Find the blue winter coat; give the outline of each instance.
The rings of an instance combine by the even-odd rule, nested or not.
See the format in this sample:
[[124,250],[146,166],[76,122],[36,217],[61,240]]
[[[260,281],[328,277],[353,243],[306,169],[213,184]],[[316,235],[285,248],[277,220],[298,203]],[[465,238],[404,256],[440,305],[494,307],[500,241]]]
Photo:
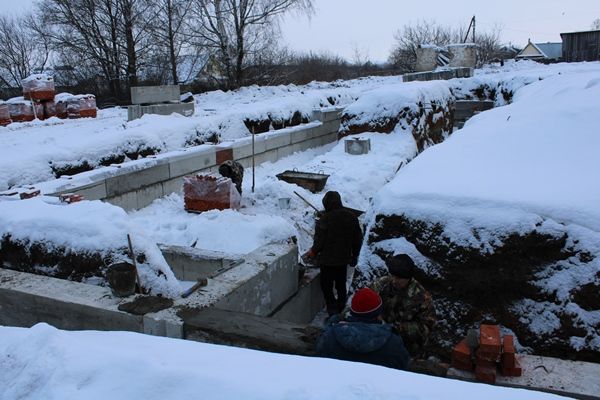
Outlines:
[[317,355],[323,357],[374,364],[397,369],[406,370],[410,357],[400,336],[392,333],[392,326],[373,320],[362,320],[352,317],[346,322],[335,322],[328,326],[317,342]]

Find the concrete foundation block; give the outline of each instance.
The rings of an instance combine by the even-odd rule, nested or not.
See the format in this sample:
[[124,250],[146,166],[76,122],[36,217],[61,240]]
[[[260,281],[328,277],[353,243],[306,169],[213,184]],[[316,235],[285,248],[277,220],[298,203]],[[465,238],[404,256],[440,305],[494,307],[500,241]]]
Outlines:
[[288,146],[290,145],[283,147],[277,149],[277,158],[280,159],[281,159],[290,155],[293,153],[293,146]]
[[321,120],[323,123],[327,122],[341,119],[341,116],[343,111],[342,107],[338,109],[330,110],[323,111],[323,116]]
[[193,115],[195,110],[194,107],[194,103],[168,103],[166,104],[156,104],[144,106],[135,105],[128,107],[128,120],[130,121],[139,118],[147,114],[166,115],[170,115],[174,113],[188,117]]
[[[233,159],[237,161],[243,158],[250,157],[252,154],[252,145],[251,140],[239,144],[235,144],[232,146],[233,152]],[[266,145],[266,141],[258,135],[255,138],[254,149],[255,155],[266,151],[267,147]]]
[[137,190],[137,204],[136,209],[140,209],[145,207],[149,205],[154,201],[164,196],[162,182],[155,184]]
[[133,191],[120,195],[103,199],[105,201],[111,204],[122,208],[127,211],[136,210],[138,205],[137,198],[137,191]]
[[324,308],[325,303],[320,286],[320,274],[316,271],[310,271],[301,283],[297,293],[289,300],[276,312],[272,316],[273,318],[296,323],[308,323],[312,321],[317,313]]
[[82,186],[72,189],[61,191],[57,193],[53,193],[50,195],[58,195],[66,193],[75,193],[83,196],[87,200],[99,200],[103,199],[107,196],[106,185],[105,181],[101,180],[100,182],[88,185]]
[[291,137],[291,142],[292,144],[307,140],[310,136],[310,132],[312,128],[309,128],[305,129],[292,132]]
[[214,147],[208,147],[200,151],[195,151],[192,153],[179,156],[172,158],[169,163],[169,178],[175,178],[191,174],[208,168],[216,165],[216,151]]
[[123,174],[108,178],[106,181],[107,196],[112,197],[126,193],[152,184],[159,183],[170,178],[169,163],[164,163],[140,170]]
[[214,304],[217,309],[244,312],[261,316],[268,316],[281,304],[291,297],[298,289],[298,274],[297,247],[292,245],[267,245],[245,256],[246,263],[237,268],[243,268],[247,271],[256,270],[245,282],[240,282],[236,288],[225,297]]
[[275,149],[273,149],[258,155],[255,157],[255,161],[256,165],[262,164],[264,162],[274,162],[278,160],[278,151],[275,147]]
[[197,249],[190,247],[174,246],[161,244],[159,247],[165,259],[171,268],[177,279],[185,281],[195,281],[200,278],[206,278],[212,275],[218,270],[223,268],[240,257],[219,252]]
[[180,100],[180,89],[179,85],[163,85],[161,86],[153,86],[131,87],[130,91],[131,93],[131,102],[135,105],[169,102],[173,101],[178,103]]
[[289,145],[291,144],[291,132],[282,132],[275,135],[269,136],[266,142],[266,151]]
[[323,119],[323,112],[320,110],[313,110],[312,113],[310,121],[322,121]]
[[173,193],[177,193],[181,194],[182,193],[183,185],[183,177],[177,177],[179,178],[174,178],[167,181],[162,182],[163,191],[163,195],[166,196]]

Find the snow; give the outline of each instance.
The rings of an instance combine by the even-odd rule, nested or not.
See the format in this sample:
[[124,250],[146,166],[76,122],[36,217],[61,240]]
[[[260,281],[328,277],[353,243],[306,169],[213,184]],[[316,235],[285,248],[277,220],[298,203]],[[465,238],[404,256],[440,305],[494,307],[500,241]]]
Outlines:
[[[600,86],[597,74],[600,69],[596,72],[552,77],[532,84],[517,92],[514,103],[480,114],[469,120],[465,127],[440,145],[429,148],[405,168],[378,196],[377,210],[384,214],[396,211],[399,200],[408,211],[444,213],[449,222],[454,222],[456,211],[472,214],[472,219],[493,219],[501,230],[503,219],[512,215],[514,209],[517,213],[532,213],[563,223],[574,223],[596,231],[600,231],[600,186],[592,184],[599,179],[600,161],[595,152],[600,145],[600,138],[596,133],[596,117],[600,112]],[[520,215],[510,219],[517,223],[530,223]],[[465,228],[454,225],[457,235]]]
[[[0,238],[10,236],[12,242],[21,243],[28,248],[33,245],[43,243],[45,248],[50,252],[54,250],[79,253],[91,253],[128,259],[122,252],[128,246],[127,235],[131,235],[134,254],[145,253],[147,260],[143,263],[138,263],[138,272],[142,285],[146,288],[152,288],[152,292],[176,297],[181,292],[178,282],[163,257],[155,242],[150,240],[142,228],[133,224],[124,209],[99,201],[83,201],[67,205],[59,203],[56,198],[46,197],[36,197],[28,200],[10,201],[0,201]],[[158,277],[159,270],[162,276]]]
[[320,399],[453,399],[473,398],[500,399],[556,399],[561,397],[550,394],[440,378],[406,372],[365,364],[326,359],[268,353],[244,349],[149,336],[130,332],[62,331],[45,324],[39,324],[29,329],[0,327],[0,398],[7,399],[114,399],[142,398],[152,400],[196,398],[223,399],[282,399],[297,400]]

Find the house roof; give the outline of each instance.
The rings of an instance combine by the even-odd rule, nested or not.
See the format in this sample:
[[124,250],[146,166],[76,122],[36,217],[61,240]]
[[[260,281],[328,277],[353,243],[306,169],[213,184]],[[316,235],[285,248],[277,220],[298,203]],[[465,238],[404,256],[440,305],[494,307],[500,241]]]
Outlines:
[[552,59],[557,59],[562,57],[562,42],[556,43],[552,43],[549,42],[545,43],[535,43],[535,45],[547,58]]
[[589,31],[584,31],[566,32],[560,33],[561,36],[564,35],[583,34],[584,34],[596,32],[600,33],[600,30],[587,30]]
[[517,58],[536,58],[557,59],[562,57],[562,43],[532,43],[530,40],[525,48],[518,53]]

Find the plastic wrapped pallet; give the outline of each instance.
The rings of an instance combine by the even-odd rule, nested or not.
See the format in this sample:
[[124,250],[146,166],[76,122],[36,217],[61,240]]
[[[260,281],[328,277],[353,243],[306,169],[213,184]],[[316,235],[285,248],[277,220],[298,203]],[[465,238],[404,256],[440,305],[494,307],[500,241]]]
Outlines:
[[67,118],[84,118],[88,117],[95,118],[97,114],[95,96],[90,94],[83,95],[75,95],[68,99],[66,103]]
[[55,95],[55,87],[53,78],[45,74],[33,74],[21,81],[23,89],[23,95],[25,99],[31,99],[35,101],[40,101],[53,100]]
[[193,212],[201,212],[210,210],[239,209],[241,201],[241,197],[231,179],[210,174],[199,174],[192,176],[188,176],[184,178],[184,204],[186,211]]
[[41,104],[43,104],[44,112],[44,116],[46,119],[57,116],[56,105],[57,104],[53,101],[46,101]]
[[26,100],[22,97],[17,97],[8,100],[7,102],[9,109],[10,117],[13,122],[25,122],[34,120],[37,116],[38,119],[44,119],[44,109],[42,104],[33,102],[33,104],[30,100]]
[[4,126],[10,124],[12,121],[10,117],[9,105],[7,103],[0,101],[0,126]]
[[64,93],[57,94],[54,100],[56,113],[56,117],[64,119],[68,117],[67,108],[68,100],[75,96],[69,93],[63,92]]

